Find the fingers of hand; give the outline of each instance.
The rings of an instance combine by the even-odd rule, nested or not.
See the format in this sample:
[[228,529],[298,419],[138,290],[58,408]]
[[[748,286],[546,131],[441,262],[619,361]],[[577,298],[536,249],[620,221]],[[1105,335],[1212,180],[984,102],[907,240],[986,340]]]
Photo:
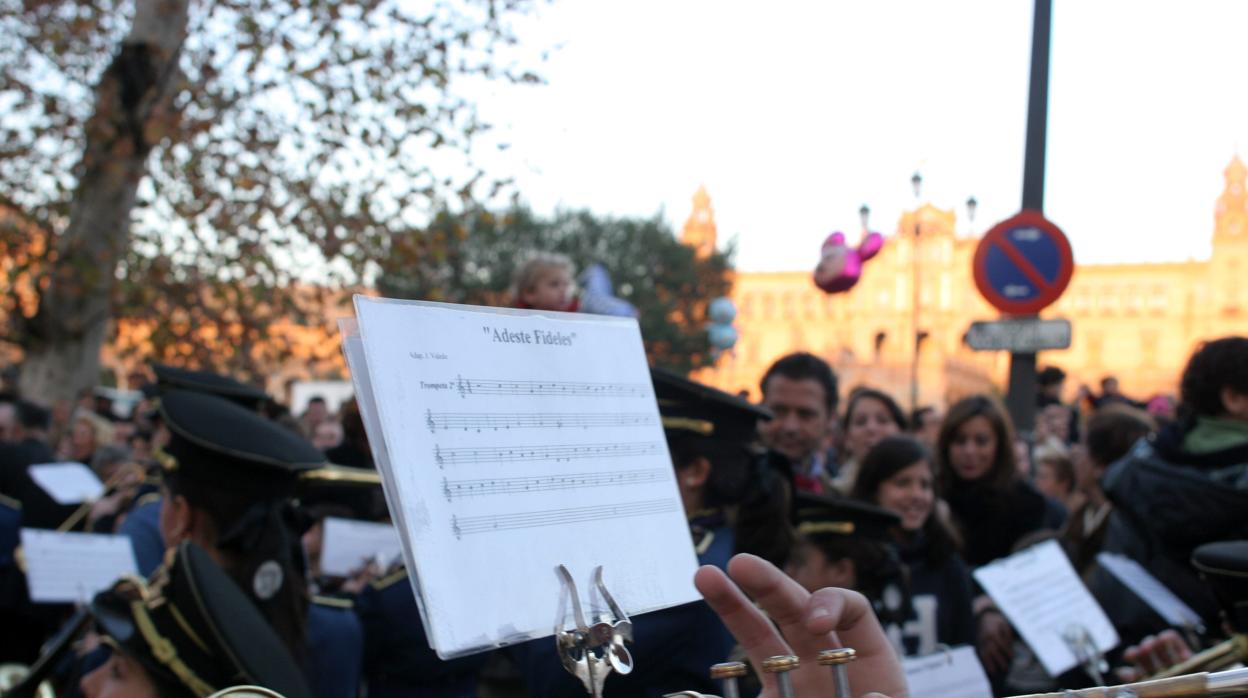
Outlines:
[[806,615],[812,594],[773,565],[757,557],[749,555],[738,555],[729,562],[729,574],[745,593],[749,595],[778,626],[783,637],[798,655],[807,656],[829,647],[830,638],[826,633],[812,634],[806,626]]
[[762,660],[774,655],[789,654],[790,650],[774,627],[763,614],[723,572],[713,566],[702,566],[694,576],[695,586],[754,663],[760,666]]

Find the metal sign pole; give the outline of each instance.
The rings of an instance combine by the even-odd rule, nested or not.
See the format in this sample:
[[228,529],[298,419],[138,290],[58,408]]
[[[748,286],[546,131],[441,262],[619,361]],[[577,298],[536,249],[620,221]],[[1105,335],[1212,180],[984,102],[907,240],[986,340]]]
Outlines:
[[[1043,211],[1051,24],[1051,0],[1035,0],[1024,174],[1022,208]],[[1034,428],[1036,384],[1036,353],[1011,353],[1007,407],[1018,431],[1029,433]]]

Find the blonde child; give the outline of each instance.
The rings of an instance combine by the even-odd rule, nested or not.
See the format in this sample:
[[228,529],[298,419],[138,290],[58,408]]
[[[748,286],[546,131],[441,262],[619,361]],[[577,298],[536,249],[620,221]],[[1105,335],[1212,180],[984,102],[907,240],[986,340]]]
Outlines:
[[533,254],[517,269],[512,289],[513,304],[519,308],[572,312],[577,310],[578,303],[574,295],[573,264],[565,255],[545,252]]

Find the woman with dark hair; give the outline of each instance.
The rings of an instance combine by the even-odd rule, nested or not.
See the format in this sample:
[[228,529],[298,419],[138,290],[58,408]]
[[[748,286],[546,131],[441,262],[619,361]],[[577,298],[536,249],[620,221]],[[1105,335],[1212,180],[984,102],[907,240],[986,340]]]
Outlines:
[[974,643],[975,633],[972,606],[973,594],[969,571],[957,551],[958,543],[953,533],[936,512],[935,470],[930,453],[916,439],[906,436],[885,437],[869,451],[864,459],[852,494],[853,498],[874,504],[897,514],[902,522],[893,532],[901,558],[909,573],[914,616],[898,628],[901,637],[893,639],[908,655],[925,655],[936,651],[938,644],[951,646]]
[[[1065,512],[1020,477],[1015,463],[1013,429],[1006,413],[996,400],[984,395],[977,395],[962,400],[950,408],[938,438],[937,456],[938,470],[937,485],[949,505],[953,523],[964,542],[963,555],[968,565],[977,567],[1009,555],[1022,538],[1040,530],[1061,528]],[[985,595],[975,600],[979,654],[990,677],[1000,680],[1008,670],[1013,653],[1014,634],[1008,623]]]
[[[300,546],[290,502],[301,474],[324,465],[324,456],[298,434],[265,419],[255,412],[217,396],[171,389],[161,396],[161,415],[171,437],[161,456],[164,479],[159,528],[167,549],[189,540],[202,547],[249,597],[304,669],[318,696],[350,695],[359,684],[359,661],[363,648],[358,638],[358,621],[348,609],[330,609],[311,604],[304,574]],[[328,630],[339,642],[320,642]]]
[[906,431],[906,417],[896,402],[884,392],[871,388],[858,388],[851,393],[842,421],[843,451],[836,474],[831,478],[830,487],[835,491],[845,495],[851,492],[861,463],[870,449],[883,438]]
[[1059,505],[1048,500],[1018,475],[1014,459],[1013,429],[1005,410],[994,400],[982,394],[959,401],[949,411],[938,438],[937,456],[939,489],[949,504],[954,523],[964,542],[963,555],[969,565],[977,567],[1011,554],[1016,543],[1027,534],[1046,528],[1059,528],[1065,514]]
[[216,397],[172,391],[162,397],[161,411],[172,437],[165,452],[164,475],[165,498],[159,522],[167,548],[189,539],[207,549],[241,588],[249,595],[298,659],[303,659],[307,600],[303,576],[293,557],[299,541],[285,517],[287,499],[293,494],[298,471],[315,467],[322,455],[293,433],[285,441],[275,441],[286,434],[281,428]]

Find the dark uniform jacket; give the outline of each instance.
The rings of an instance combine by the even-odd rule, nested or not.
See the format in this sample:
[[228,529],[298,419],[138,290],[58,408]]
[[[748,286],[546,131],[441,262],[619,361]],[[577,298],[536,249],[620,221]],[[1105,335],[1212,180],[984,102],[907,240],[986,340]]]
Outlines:
[[364,673],[369,698],[476,698],[478,674],[488,657],[486,653],[449,661],[442,660],[429,645],[412,587],[405,571],[401,570],[369,585],[356,599],[355,608],[364,632]]

